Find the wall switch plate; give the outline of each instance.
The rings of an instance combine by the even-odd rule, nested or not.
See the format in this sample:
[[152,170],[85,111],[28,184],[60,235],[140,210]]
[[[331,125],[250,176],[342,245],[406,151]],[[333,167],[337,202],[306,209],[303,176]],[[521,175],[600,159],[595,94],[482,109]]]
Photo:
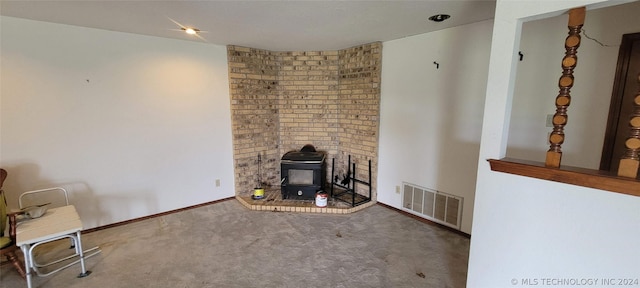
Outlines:
[[401,193],[400,186],[396,186],[395,189],[397,194],[400,194]]
[[215,181],[215,185],[216,187],[220,187],[220,179],[216,179]]
[[552,114],[547,114],[546,119],[546,127],[553,127],[553,119],[554,115]]

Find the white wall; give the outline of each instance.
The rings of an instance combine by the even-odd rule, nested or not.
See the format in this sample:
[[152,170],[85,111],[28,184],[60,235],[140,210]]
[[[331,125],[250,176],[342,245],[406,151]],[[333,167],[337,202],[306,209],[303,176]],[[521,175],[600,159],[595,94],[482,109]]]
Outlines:
[[[542,278],[565,279],[640,278],[640,250],[637,243],[640,238],[640,198],[621,194],[491,171],[486,158],[501,158],[505,155],[515,76],[521,19],[528,19],[558,15],[573,7],[604,1],[548,1],[524,2],[513,0],[503,1],[497,3],[485,104],[478,170],[467,287],[525,287],[524,279],[539,281],[537,286],[542,286]],[[618,4],[622,1],[611,1],[600,5]],[[579,285],[556,285],[545,286],[574,287]],[[603,287],[601,282],[588,287]]]
[[[640,23],[637,19],[640,14],[640,1],[635,3],[587,11],[581,45],[578,51],[578,64],[575,70],[575,85],[572,89],[572,102],[568,110],[569,121],[565,129],[566,140],[563,146],[563,165],[567,165],[595,169],[599,167],[619,49],[623,34],[640,32]],[[567,25],[567,14],[523,23],[521,40],[519,49],[525,54],[523,62],[517,62],[517,73],[509,133],[507,156],[536,161],[544,161],[545,153],[549,148],[548,135],[553,130],[545,125],[546,115],[555,113],[555,99],[559,90],[557,83],[562,71],[560,63],[564,55],[564,41],[568,34]],[[606,46],[602,46],[586,36],[596,39]]]
[[[402,181],[463,197],[462,231],[470,233],[482,117],[492,26],[492,20],[476,23],[396,40],[383,42],[381,97],[381,112],[379,158],[378,201],[397,208],[402,208],[402,195],[396,193],[396,186],[402,186]],[[440,64],[438,69],[433,61]]]
[[[56,185],[68,188],[86,229],[234,196],[231,129],[226,56],[226,48],[221,46],[40,22],[8,17],[1,17],[1,134],[0,165],[10,172],[5,188],[11,207],[17,207],[17,195],[23,191]],[[215,179],[220,179],[221,187],[215,187]]]

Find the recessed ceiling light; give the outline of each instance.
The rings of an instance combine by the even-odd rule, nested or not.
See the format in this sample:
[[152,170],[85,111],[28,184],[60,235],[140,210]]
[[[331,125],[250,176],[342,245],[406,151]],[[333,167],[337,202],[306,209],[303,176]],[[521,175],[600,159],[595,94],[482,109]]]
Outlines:
[[436,22],[441,22],[445,20],[446,20],[451,17],[450,15],[446,14],[437,14],[427,18],[430,20]]
[[180,29],[172,29],[170,30],[184,32],[188,34],[196,37],[200,39],[205,42],[207,42],[207,40],[200,35],[203,33],[207,33],[207,31],[203,31],[199,29],[191,27],[185,26],[174,20],[168,17],[169,20],[176,24],[179,28]]
[[200,33],[200,30],[196,28],[184,27],[180,28],[185,32],[190,35],[194,35],[198,34],[199,31]]

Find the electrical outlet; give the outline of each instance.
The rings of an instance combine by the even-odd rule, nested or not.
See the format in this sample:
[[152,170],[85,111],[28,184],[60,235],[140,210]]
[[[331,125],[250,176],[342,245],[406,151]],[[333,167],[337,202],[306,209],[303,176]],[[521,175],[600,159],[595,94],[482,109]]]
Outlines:
[[220,179],[216,179],[215,181],[215,185],[216,187],[220,187]]
[[546,119],[546,127],[553,127],[553,119],[554,115],[552,114],[547,114]]
[[400,186],[396,186],[395,188],[396,192],[396,194],[400,194],[401,193]]

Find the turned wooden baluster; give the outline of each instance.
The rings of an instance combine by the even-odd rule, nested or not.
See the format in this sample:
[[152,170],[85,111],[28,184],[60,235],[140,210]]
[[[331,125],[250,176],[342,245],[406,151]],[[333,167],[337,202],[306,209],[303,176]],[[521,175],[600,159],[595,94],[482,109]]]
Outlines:
[[[637,178],[640,161],[640,89],[634,98],[633,107],[634,105],[633,113],[630,118],[629,123],[630,132],[625,144],[627,150],[620,162],[618,169],[618,176],[634,178]],[[640,73],[638,76],[638,82],[640,85]]]
[[568,120],[567,110],[571,102],[570,90],[574,82],[573,71],[577,63],[577,50],[580,45],[581,38],[580,35],[581,29],[584,23],[585,15],[585,7],[571,9],[569,12],[569,19],[568,24],[569,32],[565,42],[565,56],[562,61],[562,65],[563,71],[558,83],[559,87],[559,94],[556,98],[556,112],[552,120],[554,127],[549,137],[550,147],[546,155],[545,166],[557,168],[560,167],[561,158],[562,154],[561,147],[564,141],[564,127]]

